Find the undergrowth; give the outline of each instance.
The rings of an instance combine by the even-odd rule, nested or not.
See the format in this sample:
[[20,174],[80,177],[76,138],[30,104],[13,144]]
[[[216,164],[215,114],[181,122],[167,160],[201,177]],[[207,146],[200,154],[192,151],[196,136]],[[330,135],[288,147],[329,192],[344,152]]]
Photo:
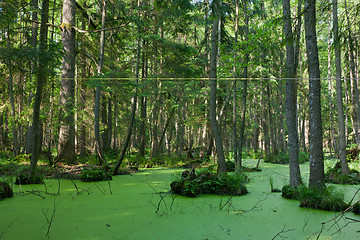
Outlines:
[[344,202],[344,196],[341,192],[335,191],[334,187],[328,187],[321,189],[315,189],[309,188],[303,185],[296,188],[290,187],[289,185],[285,185],[282,189],[282,195],[284,198],[291,199],[300,200],[300,207],[315,209],[330,211],[339,212],[344,210],[350,205]]
[[[266,154],[264,158],[264,162],[279,164],[288,164],[289,162],[289,154],[287,150],[286,152],[282,152],[276,153]],[[299,151],[299,164],[301,164],[309,161],[309,157],[308,153],[301,151]]]
[[326,182],[330,183],[339,184],[349,184],[353,185],[360,184],[360,174],[357,170],[353,169],[350,169],[350,173],[351,174],[347,175],[342,174],[340,162],[337,162],[334,167],[328,169],[325,174],[325,178]]
[[102,181],[112,180],[112,175],[104,169],[102,168],[92,168],[88,169],[83,169],[80,174],[80,177],[81,181],[85,182],[89,182]]
[[204,168],[197,171],[196,173],[194,169],[184,171],[179,179],[174,180],[170,185],[171,189],[173,193],[190,197],[194,197],[200,194],[230,195],[240,196],[248,193],[245,183],[247,182],[247,177],[243,174],[218,174],[206,168]]

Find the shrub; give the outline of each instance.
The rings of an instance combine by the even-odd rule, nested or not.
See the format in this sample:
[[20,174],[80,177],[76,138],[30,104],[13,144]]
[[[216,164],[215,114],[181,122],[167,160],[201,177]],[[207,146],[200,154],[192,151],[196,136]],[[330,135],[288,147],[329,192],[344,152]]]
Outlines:
[[2,200],[6,198],[9,198],[13,196],[13,191],[10,186],[8,182],[0,181],[0,200]]
[[355,204],[352,209],[352,212],[356,214],[360,214],[360,203],[359,202]]
[[287,185],[282,188],[282,194],[283,198],[300,200],[300,207],[330,211],[337,212],[345,210],[348,206],[344,201],[344,196],[340,192],[336,192],[333,188],[329,187],[321,189],[315,189],[309,188],[303,185],[302,185],[297,188],[293,188]]
[[299,200],[300,197],[298,196],[300,195],[299,192],[299,188],[294,188],[289,185],[285,185],[284,187],[283,185],[282,192],[282,197],[283,197],[287,199],[292,199]]
[[81,181],[86,182],[104,181],[108,180],[112,180],[112,175],[108,172],[103,169],[99,168],[92,168],[90,169],[83,169],[81,172],[80,177]]
[[44,178],[42,174],[38,171],[37,170],[33,176],[30,176],[29,173],[29,167],[24,167],[20,168],[15,180],[15,184],[20,185],[20,184],[24,185],[33,184],[41,184],[44,182]]
[[195,173],[194,169],[190,171],[188,170],[183,172],[180,178],[171,182],[170,186],[173,193],[190,197],[194,197],[199,194],[205,194],[228,195],[234,195],[239,196],[248,193],[246,186],[244,184],[247,180],[246,176],[242,174],[225,174],[219,175],[212,171],[208,169],[202,169]]
[[340,162],[337,162],[333,168],[328,169],[326,173],[325,174],[325,178],[326,182],[330,183],[339,184],[351,184],[355,185],[360,183],[360,174],[357,170],[353,169],[350,170],[350,174],[348,175],[343,175],[341,171],[341,166]]

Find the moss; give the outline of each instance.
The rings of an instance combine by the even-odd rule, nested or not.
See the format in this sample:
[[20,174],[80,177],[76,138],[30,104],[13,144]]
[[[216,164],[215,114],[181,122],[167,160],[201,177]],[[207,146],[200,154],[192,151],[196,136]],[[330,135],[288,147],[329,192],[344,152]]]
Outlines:
[[8,182],[0,181],[0,200],[2,200],[6,198],[10,198],[13,197],[13,191],[10,186]]

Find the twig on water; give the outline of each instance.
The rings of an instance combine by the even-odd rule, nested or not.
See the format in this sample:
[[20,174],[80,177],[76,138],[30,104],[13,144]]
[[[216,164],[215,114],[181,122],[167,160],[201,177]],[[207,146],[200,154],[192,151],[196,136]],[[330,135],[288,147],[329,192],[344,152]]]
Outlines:
[[285,229],[286,227],[286,225],[284,225],[282,230],[275,235],[272,239],[273,240],[277,238],[278,237],[280,237],[281,239],[285,239],[288,238],[282,235],[282,234],[295,230],[293,229]]
[[49,219],[48,214],[48,210],[49,210],[48,208],[45,212],[45,209],[42,209],[42,212],[43,214],[46,219],[47,223],[45,224],[47,224],[47,228],[46,237],[49,237],[50,233],[51,226],[52,226],[55,215],[56,210],[57,206],[56,201],[54,201],[54,203],[51,216]]

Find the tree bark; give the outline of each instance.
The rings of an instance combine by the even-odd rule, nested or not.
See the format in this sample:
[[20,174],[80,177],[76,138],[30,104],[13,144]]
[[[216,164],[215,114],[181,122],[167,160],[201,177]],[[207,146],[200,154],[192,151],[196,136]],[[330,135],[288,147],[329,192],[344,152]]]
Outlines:
[[218,32],[220,16],[220,12],[221,0],[217,0],[214,4],[215,10],[215,19],[213,25],[211,37],[211,45],[210,68],[210,76],[209,74],[210,82],[210,105],[209,110],[211,127],[215,142],[220,173],[223,173],[227,171],[224,152],[223,149],[223,145],[217,120],[216,107],[216,102],[217,80],[217,65],[218,43]]
[[338,140],[338,150],[341,166],[342,174],[346,175],[350,174],[346,156],[346,143],[345,126],[344,109],[342,93],[343,93],[342,85],[342,81],[341,56],[341,50],[339,38],[338,19],[338,0],[333,0],[333,23],[334,43],[335,55],[336,77],[336,96],[338,116],[338,125],[339,129]]
[[294,40],[292,31],[291,16],[290,4],[290,0],[283,0],[283,19],[284,23],[283,28],[283,32],[285,36],[286,48],[286,121],[288,133],[289,162],[290,184],[291,187],[298,187],[301,183],[301,178],[299,164],[299,153],[298,134],[297,115],[296,117],[297,107],[296,98],[297,100],[295,73],[296,73],[295,58]]
[[[95,106],[94,110],[95,120],[94,124],[95,138],[95,153],[99,159],[99,165],[103,165],[102,147],[100,133],[100,109],[101,87],[101,81],[99,78],[99,82],[97,84],[95,92]],[[103,30],[101,31],[100,40],[99,56],[97,70],[98,77],[100,77],[102,73],[102,71],[104,60],[105,35],[105,31]],[[105,28],[106,10],[106,0],[103,0],[102,13],[102,17],[101,28],[103,29]]]
[[[242,96],[241,109],[240,130],[238,142],[238,153],[237,161],[235,165],[236,170],[239,170],[241,165],[242,165],[242,149],[244,145],[245,136],[244,138],[245,128],[246,114],[247,102],[248,74],[248,68],[249,54],[247,53],[246,52],[244,61],[243,80],[243,92]],[[249,26],[249,20],[247,10],[247,1],[249,0],[243,0],[243,8],[245,20],[245,41],[248,42]]]
[[30,177],[34,176],[36,172],[37,163],[39,158],[41,147],[41,139],[42,125],[40,119],[40,107],[41,105],[43,88],[47,80],[47,64],[46,55],[47,43],[48,25],[47,27],[49,8],[49,0],[43,0],[42,4],[41,19],[39,46],[39,70],[37,78],[37,88],[33,110],[33,122],[32,126],[33,130],[31,163],[30,162],[29,175]]
[[358,82],[356,73],[355,58],[354,54],[355,50],[354,45],[354,41],[351,32],[351,28],[349,16],[348,11],[347,2],[346,0],[344,1],[345,7],[345,9],[347,24],[348,39],[349,49],[350,77],[353,85],[352,92],[353,115],[354,121],[353,125],[354,127],[354,131],[356,143],[360,148],[360,104],[359,95]]
[[[20,147],[18,141],[18,137],[16,115],[15,103],[13,87],[13,83],[12,66],[11,60],[8,60],[7,65],[8,65],[9,77],[8,87],[9,91],[10,101],[11,111],[11,115],[13,119],[12,125],[11,127],[13,135],[13,152],[16,157],[20,152]],[[10,48],[10,32],[8,27],[7,32],[7,47]]]
[[74,114],[75,92],[75,29],[73,28],[75,24],[75,0],[63,0],[63,22],[61,26],[62,34],[62,40],[64,49],[64,53],[62,63],[62,68],[60,92],[60,124],[58,148],[58,152],[57,161],[64,160],[65,162],[70,164],[75,163],[76,159],[75,150],[75,127]]
[[323,143],[321,111],[321,90],[320,73],[318,52],[316,30],[316,5],[315,0],[305,0],[305,28],[306,46],[308,62],[309,82],[309,129],[310,163],[310,168],[309,187],[314,188],[321,188],[325,187],[323,152]]

